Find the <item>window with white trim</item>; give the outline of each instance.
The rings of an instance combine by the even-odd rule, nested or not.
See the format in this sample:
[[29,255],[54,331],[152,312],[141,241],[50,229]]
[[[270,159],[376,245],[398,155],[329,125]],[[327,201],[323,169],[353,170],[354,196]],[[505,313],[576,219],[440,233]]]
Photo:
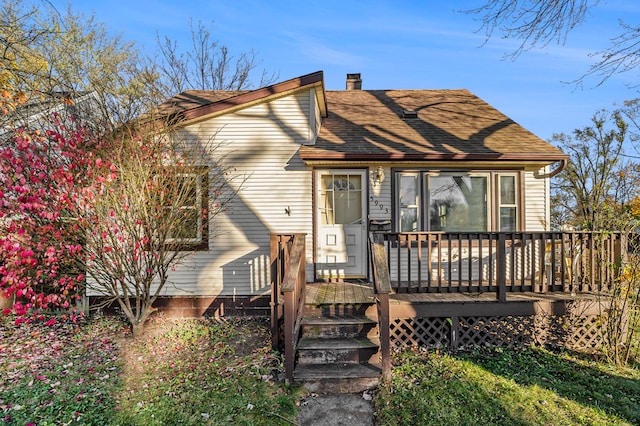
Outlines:
[[177,197],[168,208],[172,210],[170,214],[180,224],[174,229],[170,229],[166,242],[179,245],[181,250],[199,250],[208,248],[208,223],[206,209],[208,197],[208,182],[206,170],[198,172],[190,173],[182,173],[173,177],[177,182],[174,190]]
[[514,231],[518,230],[517,200],[517,175],[506,175],[502,174],[497,176],[498,192],[498,231]]
[[[504,231],[518,230],[518,197],[517,188],[518,177],[516,173],[507,174],[492,172],[452,172],[398,171],[395,175],[395,206],[396,230],[402,232],[429,231],[459,232],[488,231],[494,229]],[[492,212],[497,212],[496,218],[492,220]]]

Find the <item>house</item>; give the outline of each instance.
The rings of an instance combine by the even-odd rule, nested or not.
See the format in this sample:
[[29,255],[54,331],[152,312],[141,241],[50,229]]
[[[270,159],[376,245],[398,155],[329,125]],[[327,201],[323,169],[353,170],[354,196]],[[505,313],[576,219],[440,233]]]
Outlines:
[[183,134],[195,140],[213,136],[224,143],[228,162],[247,178],[227,216],[216,225],[223,235],[208,242],[208,250],[195,252],[188,263],[175,272],[174,285],[166,289],[167,296],[208,296],[250,300],[269,292],[269,235],[275,233],[303,233],[307,235],[307,280],[368,277],[366,244],[370,221],[390,221],[393,231],[549,231],[549,176],[556,171],[549,168],[568,159],[565,154],[520,126],[467,90],[362,90],[358,74],[348,76],[346,91],[325,91],[322,71],[252,91],[187,91],[165,102],[158,110],[180,117]]
[[24,103],[16,105],[10,112],[0,117],[0,138],[10,137],[15,129],[22,128],[41,130],[51,128],[51,120],[55,115],[60,119],[66,119],[72,117],[79,120],[89,116],[95,119],[96,114],[100,109],[100,102],[96,91],[75,93],[59,92],[33,94]]
[[[596,264],[585,253],[590,236],[550,232],[550,178],[563,169],[568,156],[533,134],[467,90],[363,90],[360,74],[347,74],[346,90],[326,91],[321,71],[251,91],[186,91],[163,103],[157,111],[177,121],[182,135],[193,142],[213,137],[222,143],[222,153],[245,180],[227,214],[214,224],[216,233],[199,235],[192,256],[174,272],[158,306],[187,315],[272,312],[275,344],[287,347],[288,378],[294,379],[293,367],[299,363],[318,364],[317,360],[372,360],[379,349],[388,356],[389,343],[397,345],[501,342],[513,343],[549,335],[563,326],[536,323],[539,313],[563,317],[575,300],[564,296],[588,290],[594,284],[594,274],[581,273]],[[368,320],[374,321],[378,340],[372,354],[361,355],[372,348],[355,348],[356,354],[317,354],[326,343],[302,343],[303,329],[326,326],[327,318],[346,312],[359,314],[369,335]],[[593,341],[588,323],[577,340]],[[305,298],[316,298],[305,312]],[[371,231],[385,231],[374,238]],[[330,377],[326,371],[315,376]]]

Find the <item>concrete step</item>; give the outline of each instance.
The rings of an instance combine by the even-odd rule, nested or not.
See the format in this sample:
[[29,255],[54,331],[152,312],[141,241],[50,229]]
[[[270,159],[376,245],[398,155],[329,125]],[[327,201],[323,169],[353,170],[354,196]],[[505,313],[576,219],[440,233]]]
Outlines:
[[294,372],[294,377],[296,382],[301,384],[307,389],[312,392],[323,393],[359,393],[365,390],[375,388],[379,383],[381,375],[381,370],[380,366],[372,363],[334,363],[330,364],[316,364],[298,365]]

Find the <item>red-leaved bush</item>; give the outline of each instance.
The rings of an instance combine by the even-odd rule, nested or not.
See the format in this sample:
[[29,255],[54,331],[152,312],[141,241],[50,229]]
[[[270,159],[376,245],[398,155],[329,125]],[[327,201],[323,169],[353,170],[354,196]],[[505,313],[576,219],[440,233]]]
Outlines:
[[4,309],[3,314],[13,312],[18,315],[18,322],[38,318],[42,310],[56,308],[68,309],[73,306],[82,289],[85,279],[82,255],[83,236],[79,224],[83,219],[83,213],[90,205],[92,195],[96,190],[95,185],[113,172],[109,163],[94,157],[99,144],[71,120],[63,120],[54,115],[48,129],[31,131],[20,129],[13,132],[0,143],[0,292],[4,297],[14,301],[12,309]]

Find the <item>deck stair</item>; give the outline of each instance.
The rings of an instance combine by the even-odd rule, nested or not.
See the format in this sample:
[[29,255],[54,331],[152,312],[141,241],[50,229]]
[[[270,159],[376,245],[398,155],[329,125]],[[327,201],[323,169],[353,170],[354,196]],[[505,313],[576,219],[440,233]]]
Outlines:
[[[364,284],[350,283],[323,283],[307,289],[308,294],[301,326],[301,336],[298,344],[294,374],[295,380],[311,391],[321,393],[355,393],[378,386],[381,375],[379,348],[379,335],[376,308],[370,289]],[[328,290],[330,294],[322,294]]]

